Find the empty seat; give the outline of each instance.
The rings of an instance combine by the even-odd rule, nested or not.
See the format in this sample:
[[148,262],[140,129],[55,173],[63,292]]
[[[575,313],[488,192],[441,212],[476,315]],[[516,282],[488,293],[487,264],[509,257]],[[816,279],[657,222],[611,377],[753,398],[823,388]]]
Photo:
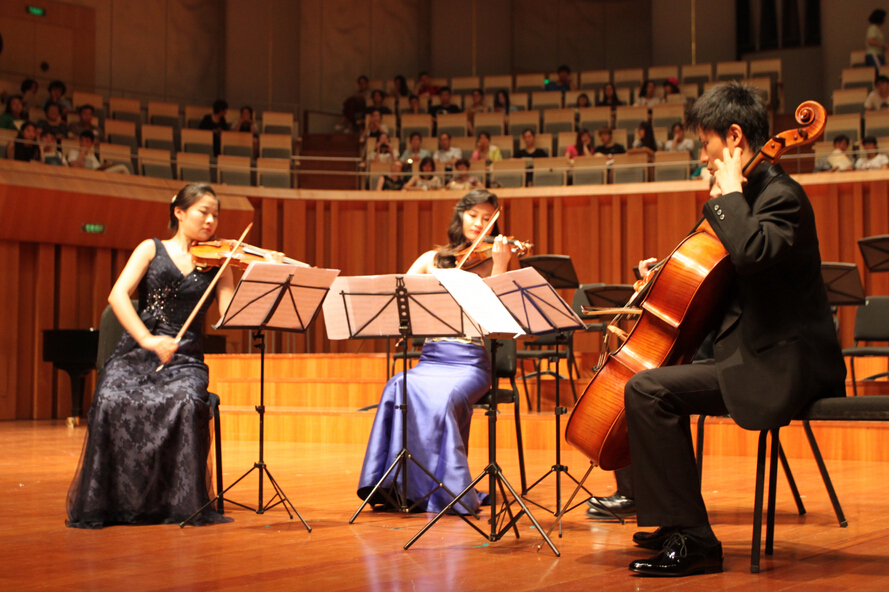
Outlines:
[[618,69],[613,71],[613,83],[616,88],[636,88],[640,86],[644,79],[643,68],[631,68],[629,69]]
[[543,111],[543,131],[546,133],[557,134],[561,132],[570,132],[574,131],[575,119],[575,113],[574,109],[548,109]]
[[292,145],[293,139],[291,135],[276,134],[268,133],[261,133],[259,139],[259,156],[263,158],[291,159],[293,154]]
[[521,93],[515,92],[510,94],[510,105],[520,111],[529,110],[529,93]]
[[782,81],[782,62],[780,58],[767,59],[750,60],[749,65],[749,71],[748,76],[751,78],[768,77],[771,81],[773,87]]
[[285,159],[265,158],[257,158],[257,184],[262,187],[283,188],[288,189],[292,187],[290,161]]
[[173,153],[176,150],[174,140],[173,128],[168,126],[146,124],[141,127],[141,139],[142,147],[161,150],[165,150],[169,153]]
[[109,114],[111,118],[123,121],[129,121],[138,125],[142,124],[141,107],[140,101],[136,99],[130,99],[118,97],[109,97]]
[[221,154],[217,157],[217,170],[218,182],[223,184],[248,186],[252,185],[251,176],[251,161],[250,157],[225,155]]
[[730,62],[718,62],[716,65],[716,73],[715,77],[717,81],[721,81],[742,80],[748,78],[748,65],[746,61],[732,61]]
[[442,113],[437,116],[436,121],[436,134],[448,133],[451,137],[458,136],[466,136],[468,132],[468,120],[466,112],[460,113]]
[[209,130],[187,129],[182,129],[180,139],[182,152],[206,154],[212,156],[213,154],[213,132]]
[[[874,136],[876,137],[889,136],[889,112],[882,110],[877,111],[866,111],[864,115],[864,136]],[[884,148],[887,146],[880,146]]]
[[[499,149],[503,158],[506,159],[513,157],[515,138],[510,135],[491,136],[491,145],[497,146]],[[547,134],[540,134],[540,136],[550,136]],[[550,141],[551,143],[551,136]]]
[[849,67],[862,67],[866,65],[866,50],[855,50],[850,52],[850,60]]
[[491,167],[491,178],[492,186],[495,182],[499,187],[524,187],[526,174],[526,164],[525,159],[513,158],[492,162]]
[[832,92],[833,115],[851,114],[862,114],[864,111],[864,103],[868,94],[867,90],[863,86],[858,88],[842,89],[837,89]]
[[581,71],[579,75],[579,89],[592,89],[597,91],[602,88],[605,84],[611,81],[611,72],[608,70],[589,70],[585,71]]
[[212,114],[212,108],[207,106],[202,106],[186,105],[184,110],[185,124],[186,128],[194,129],[198,129],[201,122],[205,115]]
[[177,131],[181,126],[179,114],[179,105],[175,103],[170,103],[153,101],[149,101],[147,107],[148,124],[167,126],[171,127]]
[[873,68],[869,66],[868,67],[850,68],[844,68],[841,72],[841,87],[845,89],[848,88],[865,87],[869,93],[873,88],[875,77]]
[[138,157],[139,167],[142,175],[149,177],[173,180],[174,178],[170,152],[162,149],[138,148]]
[[857,114],[849,114],[845,115],[836,115],[827,118],[823,139],[832,142],[836,136],[842,134],[848,136],[854,145],[860,141],[861,117]]
[[645,182],[647,177],[648,159],[646,153],[633,153],[631,154],[617,154],[613,155],[613,183],[617,184],[624,183],[638,183]]
[[249,158],[253,158],[253,146],[254,138],[251,133],[232,131],[222,131],[220,137],[220,153],[225,155],[234,156],[240,156]]
[[207,183],[211,182],[210,155],[203,153],[198,153],[178,152],[176,160],[177,176],[180,180],[188,182],[200,182]]
[[591,107],[578,110],[579,118],[579,128],[583,128],[587,129],[592,133],[602,127],[612,127],[612,122],[613,114],[610,107]]
[[679,67],[676,65],[668,65],[666,66],[653,66],[648,69],[647,79],[654,82],[658,85],[662,84],[669,78],[674,78],[678,80],[679,76]]
[[688,151],[658,151],[654,153],[654,180],[659,182],[664,181],[684,180],[689,178],[689,169],[690,155]]
[[401,129],[400,138],[406,142],[409,137],[415,132],[419,132],[424,137],[432,135],[432,117],[428,114],[403,114],[401,118]]
[[489,113],[476,113],[474,116],[474,133],[477,135],[483,131],[492,135],[502,135],[504,131],[505,114],[502,112],[491,112]]
[[536,133],[540,131],[540,112],[536,110],[528,110],[515,112],[509,115],[509,125],[508,134],[514,136],[519,136],[526,129],[531,129]]
[[568,165],[566,160],[561,157],[549,157],[547,158],[539,158],[533,159],[533,167],[532,178],[535,187],[558,186],[562,186],[567,184],[567,173]]
[[124,165],[130,174],[135,174],[135,168],[133,162],[133,154],[134,150],[130,146],[107,143],[102,143],[100,149],[98,158],[102,164],[106,166],[111,165]]
[[497,92],[502,90],[508,93],[513,91],[513,81],[511,75],[495,75],[483,77],[483,88],[486,94],[494,95]]
[[668,103],[657,105],[651,107],[651,122],[654,127],[670,127],[677,122],[684,122],[685,110],[685,105],[681,103]]
[[532,73],[528,74],[515,74],[514,85],[515,92],[522,92],[531,93],[542,90],[545,84],[546,76],[544,73]]
[[607,175],[607,170],[606,158],[599,156],[580,156],[574,159],[572,171],[573,185],[590,185],[594,184],[599,185],[606,183]]
[[464,76],[462,77],[452,77],[450,86],[453,94],[458,96],[471,94],[473,90],[481,88],[480,76]]
[[535,109],[542,110],[561,109],[563,100],[562,93],[558,91],[538,91],[530,94],[531,106]]
[[262,115],[262,133],[269,134],[282,134],[294,137],[298,135],[294,133],[296,127],[293,113],[265,111]]
[[105,133],[109,143],[128,146],[134,154],[139,145],[137,140],[136,125],[131,121],[121,121],[113,119],[107,119],[105,122]]

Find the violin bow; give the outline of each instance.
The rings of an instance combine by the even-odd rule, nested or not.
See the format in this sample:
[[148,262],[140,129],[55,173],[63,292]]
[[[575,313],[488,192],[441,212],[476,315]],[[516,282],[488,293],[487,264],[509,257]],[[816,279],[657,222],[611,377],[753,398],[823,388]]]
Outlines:
[[499,217],[500,213],[499,207],[494,213],[486,226],[475,240],[459,262],[456,267],[456,269],[462,269],[462,267],[469,257],[489,233]]
[[[175,343],[179,343],[187,330],[211,292],[215,287],[219,279],[230,262],[232,257],[241,245],[252,227],[251,222],[244,231],[231,251],[231,256],[225,259],[215,276],[207,288],[197,304],[175,337]],[[165,366],[162,363],[155,371],[159,371]]]

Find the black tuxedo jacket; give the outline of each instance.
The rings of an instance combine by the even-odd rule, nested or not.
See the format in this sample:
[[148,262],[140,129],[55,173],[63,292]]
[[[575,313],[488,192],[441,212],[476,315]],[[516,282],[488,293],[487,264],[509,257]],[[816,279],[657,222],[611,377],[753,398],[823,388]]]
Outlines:
[[703,213],[726,248],[736,269],[726,313],[718,329],[714,345],[714,355],[720,387],[731,417],[744,429],[759,430],[787,425],[798,410],[813,399],[844,395],[845,368],[822,277],[820,253],[812,207],[803,189],[778,166],[763,163],[750,175],[743,193],[735,192],[710,200],[705,204]]

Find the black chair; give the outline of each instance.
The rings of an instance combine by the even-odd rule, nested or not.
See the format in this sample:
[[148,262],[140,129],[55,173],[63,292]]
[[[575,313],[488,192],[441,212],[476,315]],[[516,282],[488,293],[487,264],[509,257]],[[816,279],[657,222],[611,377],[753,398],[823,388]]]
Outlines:
[[[417,360],[421,357],[423,345],[426,339],[422,337],[413,337],[410,343],[410,347],[407,352],[408,365],[411,366],[411,360]],[[387,378],[391,377],[400,371],[400,366],[398,363],[404,359],[405,353],[399,345],[392,355],[391,368],[391,372]]]
[[[852,358],[850,366],[853,391],[853,395],[857,395],[857,382],[855,374],[855,358],[864,357],[882,357],[889,358],[889,346],[859,346],[858,343],[862,341],[868,341],[889,342],[889,296],[868,296],[863,305],[857,307],[854,330],[855,347],[843,349],[843,356]],[[863,380],[872,380],[889,375],[887,371],[867,377]]]
[[[889,396],[853,396],[821,399],[813,402],[795,415],[794,420],[802,421],[805,432],[841,528],[847,526],[846,520],[810,424],[811,421],[889,421]],[[767,505],[766,538],[765,555],[773,555],[775,512],[775,495],[777,475],[777,462],[783,454],[780,444],[779,429],[760,432],[757,456],[757,473],[754,506],[754,523],[751,556],[751,573],[758,573],[760,569],[763,500],[764,496],[767,436],[771,431],[771,440],[769,474],[769,487]],[[699,438],[702,429],[699,422]],[[806,513],[803,508],[800,513]]]
[[[488,408],[491,403],[491,397],[495,395],[497,404],[513,404],[514,412],[522,496],[527,492],[527,481],[526,477],[520,417],[520,398],[516,382],[517,364],[517,352],[516,341],[511,340],[500,340],[501,347],[497,351],[495,363],[495,371],[498,379],[509,379],[511,389],[500,389],[499,384],[493,386],[491,390],[474,405],[475,408]],[[486,340],[486,347],[490,352],[490,343]]]
[[634,292],[633,285],[619,284],[594,283],[581,285],[576,291],[572,303],[572,308],[584,323],[586,332],[600,332],[604,338],[607,334],[608,320],[614,317],[587,314],[583,311],[584,307],[613,308],[624,307]]
[[[110,305],[104,309],[100,319],[99,343],[96,367],[98,372],[102,371],[108,358],[114,350],[124,331]],[[221,419],[219,407],[220,399],[216,393],[209,393],[208,403],[214,426],[215,445],[216,481],[217,493],[223,491],[221,439]],[[220,495],[217,504],[217,511],[221,514],[225,513],[223,499]],[[138,307],[138,301],[130,301],[136,310]]]

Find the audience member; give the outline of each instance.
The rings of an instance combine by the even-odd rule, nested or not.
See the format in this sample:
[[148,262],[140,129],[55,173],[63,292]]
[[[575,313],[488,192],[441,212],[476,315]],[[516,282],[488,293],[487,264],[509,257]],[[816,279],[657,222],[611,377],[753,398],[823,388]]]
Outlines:
[[451,169],[456,162],[462,157],[462,150],[451,146],[451,136],[446,132],[439,134],[439,147],[433,154],[434,161],[441,165],[446,170]]
[[0,129],[17,130],[24,120],[24,111],[22,95],[10,95],[6,102],[6,109],[4,113],[0,115]]
[[468,131],[470,135],[474,134],[474,115],[477,113],[486,113],[490,111],[490,109],[484,102],[484,92],[480,89],[473,89],[471,96],[472,103],[465,109],[468,119]]
[[424,158],[431,157],[431,153],[427,150],[421,148],[422,140],[422,135],[418,132],[414,132],[410,135],[409,142],[409,146],[402,154],[400,158],[401,162],[414,161],[419,162]]
[[390,191],[397,191],[402,189],[405,183],[405,181],[402,175],[403,163],[398,160],[393,160],[391,164],[390,175],[383,175],[378,178],[376,189],[379,191],[385,190]]
[[15,139],[8,143],[6,149],[6,157],[8,160],[27,161],[37,161],[41,160],[41,156],[40,149],[37,143],[38,130],[34,123],[26,120],[21,126]]
[[37,124],[40,131],[50,131],[57,137],[67,137],[68,131],[68,126],[62,118],[59,105],[54,102],[50,101],[45,103],[44,110],[45,117],[41,120]]
[[380,114],[392,114],[392,110],[384,104],[384,93],[378,89],[374,89],[371,94],[371,105],[367,108],[370,110],[376,110],[380,112]]
[[657,95],[655,82],[646,80],[643,83],[639,90],[635,104],[637,106],[645,106],[649,107],[660,104],[663,100]]
[[67,159],[69,167],[82,168],[92,170],[98,170],[102,166],[95,155],[94,144],[95,140],[91,131],[85,130],[79,134],[79,148],[70,150],[67,155]]
[[440,89],[439,94],[440,104],[433,107],[429,110],[434,119],[441,113],[460,113],[461,111],[460,107],[451,102],[452,98],[450,87],[445,86]]
[[389,134],[392,132],[387,125],[382,123],[382,116],[379,110],[374,109],[371,113],[364,131],[362,135],[362,141],[366,141],[367,138],[378,138],[383,133]]
[[58,149],[58,145],[56,137],[51,131],[43,131],[41,135],[41,141],[40,145],[41,155],[41,159],[44,164],[56,166],[68,166],[64,157]]
[[228,103],[222,99],[218,99],[213,104],[212,113],[204,116],[199,125],[199,129],[213,131],[214,155],[218,156],[220,152],[221,138],[221,131],[228,131],[230,127],[225,118],[228,108]]
[[598,106],[606,106],[614,108],[615,107],[624,105],[624,102],[618,99],[615,86],[611,82],[607,82],[602,88],[600,97],[595,104]]
[[853,170],[854,164],[847,152],[850,145],[850,140],[845,134],[840,134],[834,138],[833,143],[834,149],[830,154],[817,160],[815,164],[813,172],[833,172]]
[[581,93],[577,98],[575,106],[576,109],[587,108],[592,107],[589,97],[586,93]]
[[648,151],[650,155],[660,148],[655,138],[651,124],[645,120],[639,123],[636,129],[636,137],[632,145],[632,148],[637,149],[642,149]]
[[585,128],[580,128],[577,133],[575,144],[570,145],[565,149],[564,154],[570,162],[571,161],[579,156],[591,156],[595,152],[590,132]]
[[451,182],[447,185],[447,189],[456,190],[470,190],[484,187],[484,184],[477,177],[469,175],[470,163],[467,159],[460,158],[455,164],[455,168],[457,172]]
[[885,50],[889,47],[885,42],[881,28],[885,20],[886,15],[886,11],[882,9],[877,9],[872,11],[868,19],[869,25],[866,32],[866,64],[875,68],[876,75],[880,74],[880,67],[886,63],[885,58]]
[[499,90],[495,95],[493,112],[502,112],[507,115],[516,111],[517,107],[511,105],[509,95],[505,90]]
[[426,112],[422,105],[420,98],[416,95],[412,94],[408,99],[407,109],[402,110],[402,114],[425,114]]
[[363,125],[368,97],[368,90],[369,80],[366,75],[360,75],[356,82],[356,89],[354,93],[344,100],[342,108],[342,116],[340,121],[335,127],[335,131],[351,132],[358,129]]
[[37,100],[36,96],[39,89],[39,85],[37,81],[29,78],[23,81],[21,85],[21,89],[23,108],[23,118],[28,120],[29,114],[29,110],[37,106]]
[[889,78],[885,75],[881,75],[876,78],[874,90],[869,93],[864,104],[865,110],[877,110],[889,108]]
[[62,81],[54,80],[49,84],[48,89],[50,96],[43,102],[42,107],[45,111],[47,105],[51,102],[58,104],[60,115],[63,119],[67,116],[68,112],[73,110],[73,106],[70,99],[66,98],[65,95],[67,90],[66,86]]
[[862,140],[864,155],[860,156],[855,164],[855,170],[868,170],[885,169],[889,168],[889,157],[882,153],[879,153],[877,149],[877,139],[871,135]]
[[598,134],[600,142],[600,145],[595,147],[594,153],[607,156],[611,156],[615,154],[622,154],[626,152],[626,150],[624,146],[613,141],[613,132],[611,128],[606,126],[599,129]]
[[490,133],[483,131],[478,134],[477,141],[476,150],[472,153],[471,160],[476,161],[482,161],[488,164],[494,161],[498,161],[502,160],[502,155],[498,147],[490,144]]
[[436,167],[434,159],[430,157],[426,157],[421,160],[418,174],[414,174],[404,185],[403,189],[408,190],[438,190],[442,188],[442,178],[435,174]]
[[402,75],[396,75],[390,84],[390,95],[396,97],[396,100],[400,102],[402,99],[407,97],[411,94],[408,88],[405,77]]
[[684,125],[678,121],[673,124],[671,131],[672,137],[666,143],[664,147],[665,151],[678,151],[687,150],[691,155],[695,148],[694,142],[691,138],[687,138],[684,136],[685,130]]
[[374,149],[367,153],[367,159],[369,162],[373,161],[388,162],[386,161],[398,160],[398,149],[392,146],[388,132],[382,131],[377,137],[377,141]]
[[561,91],[563,94],[567,91],[575,90],[575,84],[573,79],[571,76],[571,69],[566,65],[562,65],[558,68],[556,80],[550,80],[545,84],[544,89],[548,91],[552,91],[556,90]]
[[78,107],[78,120],[68,124],[68,138],[78,138],[83,131],[91,131],[95,139],[100,142],[104,139],[104,134],[98,125],[98,121],[94,117],[94,107],[89,104],[85,104]]
[[239,120],[233,125],[232,129],[239,132],[252,134],[252,150],[254,159],[258,157],[259,153],[259,134],[255,122],[253,108],[248,105],[242,107],[239,112]]
[[534,158],[547,157],[547,152],[536,146],[536,135],[533,129],[527,128],[522,133],[522,138],[524,145],[515,155],[516,158]]
[[669,77],[664,81],[663,86],[663,90],[662,94],[664,102],[667,102],[669,95],[673,95],[680,94],[679,83],[678,79],[674,77]]
[[422,71],[418,76],[418,80],[415,86],[414,93],[419,96],[424,94],[433,95],[438,94],[439,88],[432,83],[432,79],[427,71]]

